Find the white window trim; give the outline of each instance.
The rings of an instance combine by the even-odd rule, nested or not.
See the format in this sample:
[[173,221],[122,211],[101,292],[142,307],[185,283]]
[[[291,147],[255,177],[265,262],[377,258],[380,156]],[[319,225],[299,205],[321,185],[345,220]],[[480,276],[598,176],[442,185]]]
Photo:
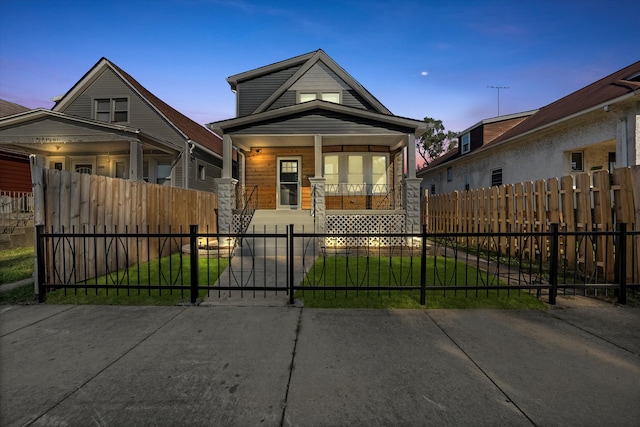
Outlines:
[[[585,164],[584,153],[583,151],[573,151],[569,153],[569,157],[570,169],[572,173],[575,172],[584,172],[585,168]],[[580,168],[574,168],[574,167],[572,159],[574,154],[580,154],[581,158],[582,167]]]
[[111,156],[110,161],[110,177],[116,177],[116,162],[124,162],[125,164],[125,173],[128,178],[129,172],[129,156],[125,156],[123,155],[121,156]]
[[97,170],[96,166],[97,162],[96,160],[96,156],[70,156],[71,166],[71,172],[75,172],[78,164],[92,164],[92,175],[97,175]]
[[[327,190],[327,194],[339,194],[348,192],[350,188],[364,184],[372,185],[372,190],[376,190],[373,183],[373,156],[385,157],[386,173],[385,172],[386,183],[382,184],[388,189],[390,185],[390,160],[389,153],[381,152],[330,152],[328,153],[323,153],[323,175],[324,177],[325,158],[329,156],[338,156],[338,187],[337,191],[333,191]],[[350,156],[363,156],[363,183],[348,183],[348,160]],[[372,194],[382,194],[379,188],[378,191],[372,191]]]
[[[461,154],[465,154],[471,151],[470,134],[471,133],[467,133],[463,135],[462,135],[460,139],[461,153]],[[466,136],[467,141],[466,145],[465,143],[465,138]]]
[[48,168],[51,163],[62,163],[62,170],[66,170],[67,166],[67,162],[65,157],[63,156],[52,156],[46,158],[46,164]]
[[197,165],[197,180],[202,181],[206,181],[206,163],[198,160]]
[[[98,110],[97,106],[99,101],[110,100],[110,108],[109,112],[110,116],[108,123],[125,124],[130,123],[131,115],[131,107],[130,98],[127,96],[117,96],[115,97],[97,97],[93,99],[93,114],[92,116],[94,120],[102,121],[97,118]],[[115,99],[125,99],[127,103],[127,120],[120,122],[114,122],[115,114]]]
[[[343,100],[343,95],[342,90],[320,90],[316,91],[310,90],[299,90],[296,95],[297,103],[309,102],[313,100],[303,101],[301,99],[303,95],[315,95],[314,100],[322,100],[322,94],[337,94],[339,99],[338,104],[342,104]],[[325,101],[328,102],[333,102],[331,101]]]

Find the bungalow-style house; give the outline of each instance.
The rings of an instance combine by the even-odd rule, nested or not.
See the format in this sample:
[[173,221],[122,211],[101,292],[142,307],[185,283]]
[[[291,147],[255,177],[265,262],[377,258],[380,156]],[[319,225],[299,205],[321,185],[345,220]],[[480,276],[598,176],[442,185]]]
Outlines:
[[640,164],[640,60],[538,110],[484,120],[458,134],[458,149],[444,155],[416,174],[423,179],[423,189],[434,194],[557,177],[603,169],[610,170],[615,167],[631,166]]
[[[223,138],[223,172],[218,182],[220,230],[233,229],[234,190],[239,186],[245,189],[245,194],[257,193],[257,208],[273,210],[309,210],[315,217],[316,231],[333,232],[336,228],[327,229],[326,224],[331,217],[337,225],[345,215],[358,216],[361,223],[343,227],[344,232],[365,231],[365,221],[374,230],[388,228],[389,216],[402,223],[401,228],[418,230],[420,223],[420,180],[415,177],[415,139],[423,134],[427,125],[424,121],[395,116],[369,92],[321,49],[309,53],[228,77],[227,81],[236,96],[236,118],[211,123],[206,126]],[[238,152],[238,179],[232,177],[232,153]]]
[[54,99],[55,105],[51,110],[40,108],[0,118],[0,148],[35,156],[36,163],[42,167],[115,177],[206,191],[216,191],[216,179],[222,175],[222,142],[219,137],[182,114],[158,98],[111,61],[103,57],[64,95]]

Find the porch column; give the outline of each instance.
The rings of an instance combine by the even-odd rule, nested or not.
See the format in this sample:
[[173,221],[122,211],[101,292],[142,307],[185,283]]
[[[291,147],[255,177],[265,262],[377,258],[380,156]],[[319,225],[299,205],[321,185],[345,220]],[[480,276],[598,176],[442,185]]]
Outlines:
[[224,133],[223,138],[223,159],[222,178],[232,178],[232,140],[230,135]]
[[235,189],[238,182],[236,179],[223,177],[215,179],[217,187],[218,199],[218,233],[230,233],[234,232],[233,227],[233,213]]
[[415,134],[411,133],[407,135],[407,178],[412,179],[416,178],[416,153]]
[[314,148],[315,170],[315,178],[319,178],[323,177],[322,166],[323,166],[322,149],[322,135],[314,135]]
[[136,181],[143,179],[143,154],[142,145],[139,140],[135,139],[130,140],[130,142],[129,176],[129,180]]
[[405,219],[405,231],[411,233],[420,233],[422,221],[420,217],[421,207],[421,186],[422,178],[413,178],[405,178],[404,182],[405,196],[405,210],[406,214]]

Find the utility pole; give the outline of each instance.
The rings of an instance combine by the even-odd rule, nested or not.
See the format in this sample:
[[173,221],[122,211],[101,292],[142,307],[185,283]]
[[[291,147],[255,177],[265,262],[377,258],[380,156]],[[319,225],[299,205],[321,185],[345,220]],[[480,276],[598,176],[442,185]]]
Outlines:
[[500,116],[500,89],[509,89],[509,87],[505,86],[487,86],[487,88],[490,88],[497,89],[498,101],[498,116]]

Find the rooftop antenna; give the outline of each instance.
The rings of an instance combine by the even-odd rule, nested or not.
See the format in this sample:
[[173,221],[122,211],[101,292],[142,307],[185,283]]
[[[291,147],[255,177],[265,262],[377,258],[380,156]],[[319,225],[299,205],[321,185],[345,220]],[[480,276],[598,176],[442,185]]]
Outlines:
[[500,89],[509,89],[509,87],[507,86],[487,86],[487,88],[490,88],[497,89],[498,99],[498,116],[500,116]]

